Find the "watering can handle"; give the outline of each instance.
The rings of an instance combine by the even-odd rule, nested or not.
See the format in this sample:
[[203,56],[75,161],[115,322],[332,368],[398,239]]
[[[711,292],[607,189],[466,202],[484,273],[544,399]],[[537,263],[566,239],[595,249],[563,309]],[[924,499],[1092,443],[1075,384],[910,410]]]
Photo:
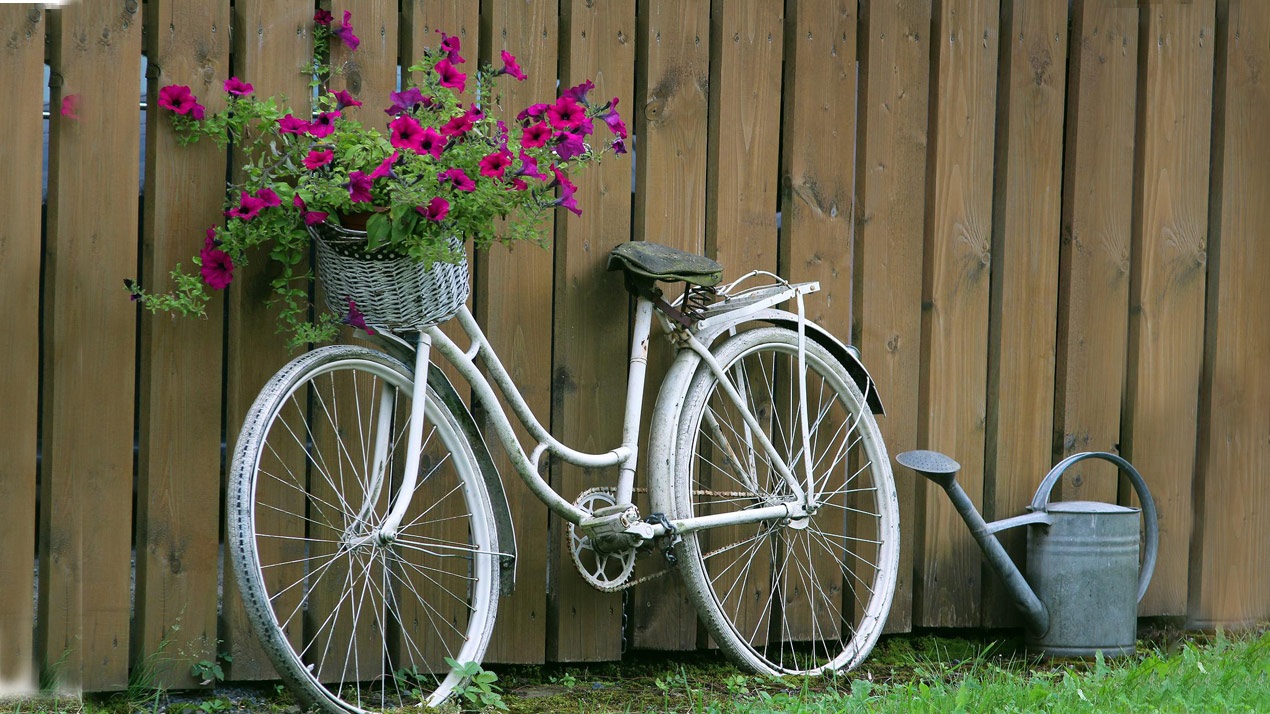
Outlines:
[[1140,602],[1146,591],[1153,573],[1157,555],[1159,534],[1157,514],[1152,497],[1142,477],[1128,461],[1118,455],[1106,452],[1081,452],[1065,458],[1052,468],[1039,485],[1028,510],[1034,512],[1046,510],[1052,490],[1064,472],[1075,463],[1088,459],[1102,459],[1116,464],[1129,478],[1141,504],[1145,525],[1146,549],[1141,566],[1137,599]]

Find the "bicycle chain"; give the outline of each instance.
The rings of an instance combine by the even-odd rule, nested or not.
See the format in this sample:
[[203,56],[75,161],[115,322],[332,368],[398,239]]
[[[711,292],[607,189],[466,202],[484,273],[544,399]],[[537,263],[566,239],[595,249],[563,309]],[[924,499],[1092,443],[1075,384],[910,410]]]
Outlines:
[[[661,570],[626,582],[615,586],[600,586],[588,580],[588,584],[599,591],[613,593],[627,590],[665,575],[675,569],[676,565],[672,563]],[[735,498],[740,497],[754,497],[755,493],[749,492],[723,491],[715,491],[701,489],[692,491],[693,495],[704,495]],[[603,492],[615,495],[617,490],[612,487],[602,486],[588,489],[582,493]],[[712,556],[728,549],[733,545],[726,545],[705,554],[702,559],[707,559]],[[648,488],[635,488],[633,494],[644,494],[648,493]]]

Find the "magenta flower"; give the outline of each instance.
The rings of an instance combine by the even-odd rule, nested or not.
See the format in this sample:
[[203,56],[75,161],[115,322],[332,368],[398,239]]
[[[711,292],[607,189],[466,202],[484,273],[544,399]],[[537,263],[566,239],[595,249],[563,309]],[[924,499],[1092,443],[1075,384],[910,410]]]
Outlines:
[[281,205],[281,200],[275,191],[269,188],[261,188],[255,192],[255,197],[262,201],[265,207],[276,207]]
[[302,212],[305,225],[308,226],[323,222],[327,219],[328,213],[324,212],[308,211],[307,205],[297,192],[293,197],[293,205]]
[[612,147],[616,155],[626,154],[627,152],[624,139],[618,138],[612,142]]
[[625,139],[628,135],[626,125],[618,114],[616,107],[619,101],[618,97],[614,97],[608,105],[605,111],[598,115],[606,124],[613,133],[621,139]]
[[559,156],[560,159],[566,161],[576,156],[586,153],[587,148],[581,136],[572,133],[564,132],[557,132],[553,138],[559,141],[554,148],[555,153]]
[[69,94],[64,97],[61,104],[61,115],[76,120],[80,119],[77,113],[79,107],[81,96],[78,94]]
[[389,123],[391,131],[390,144],[395,148],[408,148],[417,152],[421,151],[420,146],[424,132],[418,121],[409,116],[401,116]]
[[345,108],[351,106],[362,106],[362,102],[357,100],[346,90],[341,90],[337,92],[334,92],[333,95],[336,99],[337,103],[337,111],[341,111]]
[[172,85],[160,89],[159,96],[159,105],[181,115],[188,115],[199,105],[196,98],[192,95],[188,86],[176,85]]
[[329,26],[333,20],[333,16],[329,11],[320,9],[315,14],[313,20],[320,25]]
[[455,190],[466,191],[470,192],[475,190],[476,186],[473,180],[467,176],[463,170],[458,168],[454,168],[441,173],[438,177],[438,181],[446,181],[450,182]]
[[340,112],[327,112],[321,114],[308,125],[308,133],[315,138],[325,138],[334,132],[334,120],[341,117]]
[[354,171],[350,173],[350,179],[348,183],[343,185],[349,189],[350,194],[350,198],[353,203],[371,201],[371,189],[373,181],[372,177],[360,171]]
[[511,163],[512,159],[511,155],[505,151],[501,151],[486,156],[480,160],[479,164],[481,168],[480,173],[482,175],[498,178],[502,178],[507,168]]
[[574,99],[568,96],[563,96],[546,110],[546,115],[552,127],[558,129],[570,129],[578,127],[586,117],[585,109]]
[[460,41],[458,37],[449,35],[437,28],[436,32],[442,35],[441,48],[447,52],[447,59],[453,64],[459,64],[466,62],[459,54],[460,48]]
[[569,179],[567,175],[560,171],[558,165],[553,165],[551,169],[555,177],[548,187],[562,186],[567,191],[571,193],[576,191],[576,187]]
[[355,51],[360,43],[360,39],[354,34],[352,26],[350,22],[351,16],[351,11],[344,10],[342,25],[337,29],[333,30],[332,34],[342,39],[345,44],[351,51]]
[[193,119],[199,121],[203,120],[205,115],[205,108],[203,105],[196,103],[190,111],[189,116]]
[[267,204],[264,200],[258,197],[250,195],[247,192],[243,191],[240,198],[240,205],[228,211],[226,215],[246,221],[254,219]]
[[236,77],[232,77],[225,81],[223,85],[225,91],[230,94],[236,96],[243,96],[250,95],[254,90],[253,86],[249,83],[244,82]]
[[375,331],[366,324],[364,316],[357,308],[352,298],[348,297],[349,312],[341,321],[342,323],[361,329],[369,335],[375,334]]
[[439,159],[447,143],[447,138],[430,127],[428,127],[423,130],[417,151],[421,154],[427,153],[432,155],[435,159]]
[[394,152],[389,156],[370,174],[371,179],[394,175],[391,169],[393,163],[397,160],[399,156],[398,152]]
[[218,246],[220,242],[216,237],[216,231],[215,227],[206,229],[204,249],[209,250]]
[[518,157],[522,163],[521,168],[514,174],[518,177],[525,176],[541,180],[545,180],[550,177],[539,172],[537,166],[537,160],[533,157],[526,154],[522,149]]
[[523,122],[544,115],[546,111],[551,105],[543,103],[531,105],[522,111],[517,115],[516,119]]
[[215,248],[214,229],[209,229],[204,248],[200,251],[201,273],[204,282],[214,289],[221,290],[227,287],[232,281],[234,265],[230,256],[225,252]]
[[443,59],[436,64],[435,69],[440,77],[439,82],[441,86],[453,88],[462,93],[465,89],[467,74],[458,71],[448,59]]
[[524,130],[522,137],[522,146],[533,148],[544,146],[551,137],[552,131],[545,121],[541,121],[536,124],[531,125]]
[[497,72],[496,75],[504,74],[508,74],[520,81],[524,81],[528,78],[523,72],[516,59],[512,54],[503,49],[501,56],[505,66]]
[[303,165],[310,170],[315,170],[320,167],[328,164],[333,161],[333,151],[329,149],[312,149],[309,153],[303,160]]
[[416,206],[415,210],[429,220],[440,221],[444,219],[448,213],[450,206],[449,202],[443,198],[438,196],[433,198],[426,207],[422,206]]
[[394,92],[390,93],[390,98],[394,104],[383,111],[390,115],[397,115],[410,112],[417,104],[424,103],[427,107],[430,103],[430,98],[423,97],[419,89],[415,87],[413,87],[401,92]]
[[562,98],[570,98],[582,104],[587,105],[588,103],[587,95],[595,86],[592,81],[588,79],[584,82],[569,89],[562,93]]
[[509,190],[523,191],[528,189],[528,184],[521,178],[517,177],[512,179],[506,188]]
[[448,137],[458,137],[470,131],[474,126],[474,122],[483,117],[476,108],[471,108],[469,111],[462,115],[454,117],[441,128],[441,133]]
[[309,130],[309,123],[289,114],[279,120],[279,129],[280,133],[291,133],[295,134],[302,133],[307,133]]

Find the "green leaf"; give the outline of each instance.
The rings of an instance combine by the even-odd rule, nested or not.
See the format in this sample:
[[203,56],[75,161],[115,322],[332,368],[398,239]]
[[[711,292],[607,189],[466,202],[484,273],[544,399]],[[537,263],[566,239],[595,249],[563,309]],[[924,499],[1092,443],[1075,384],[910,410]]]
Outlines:
[[367,227],[368,241],[367,246],[368,250],[375,250],[382,244],[388,241],[392,226],[387,216],[381,213],[375,213],[367,220]]

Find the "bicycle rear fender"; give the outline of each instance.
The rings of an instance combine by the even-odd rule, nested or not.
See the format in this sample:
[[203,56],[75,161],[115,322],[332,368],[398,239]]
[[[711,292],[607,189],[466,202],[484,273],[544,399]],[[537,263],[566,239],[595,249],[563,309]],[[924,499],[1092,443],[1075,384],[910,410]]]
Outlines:
[[[669,513],[672,504],[660,502],[662,496],[669,496],[673,480],[675,455],[681,412],[689,383],[702,362],[700,356],[691,349],[682,349],[678,353],[660,388],[648,437],[648,461],[647,468],[652,511]],[[865,397],[871,411],[877,415],[884,415],[884,408],[874,382],[861,362],[858,349],[843,343],[831,333],[813,322],[807,320],[805,327],[807,336],[823,346],[839,361]],[[741,315],[734,321],[718,324],[696,333],[696,338],[708,347],[721,336],[743,323],[758,322],[798,330],[798,316],[786,310],[765,309],[757,312]]]
[[428,370],[428,384],[455,417],[465,437],[469,440],[480,468],[492,506],[496,527],[499,551],[503,554],[500,558],[500,571],[499,590],[501,595],[507,596],[513,594],[515,587],[517,546],[509,504],[500,475],[483,438],[470,411],[446,375],[440,369],[432,368]]

